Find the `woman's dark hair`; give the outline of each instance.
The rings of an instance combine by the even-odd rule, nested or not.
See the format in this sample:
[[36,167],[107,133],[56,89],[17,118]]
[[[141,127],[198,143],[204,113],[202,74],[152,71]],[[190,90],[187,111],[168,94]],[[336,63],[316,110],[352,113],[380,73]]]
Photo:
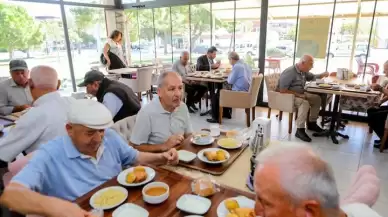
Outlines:
[[114,39],[120,35],[122,36],[122,32],[118,30],[114,30],[110,35],[110,38],[113,39]]

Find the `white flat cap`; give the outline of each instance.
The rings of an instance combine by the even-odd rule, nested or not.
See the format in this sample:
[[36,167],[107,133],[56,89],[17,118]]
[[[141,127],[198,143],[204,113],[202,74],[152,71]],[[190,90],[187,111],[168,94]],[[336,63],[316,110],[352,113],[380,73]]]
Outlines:
[[110,127],[114,124],[111,112],[102,104],[96,101],[89,99],[80,99],[78,100],[74,100],[70,108],[70,111],[68,117],[68,121],[69,123],[82,125],[89,128],[96,129],[105,129]]

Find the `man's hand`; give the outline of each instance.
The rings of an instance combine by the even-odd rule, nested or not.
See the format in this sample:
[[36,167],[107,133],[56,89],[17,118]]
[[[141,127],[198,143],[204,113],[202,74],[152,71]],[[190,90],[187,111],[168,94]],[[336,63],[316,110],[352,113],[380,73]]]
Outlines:
[[184,136],[182,135],[174,135],[170,136],[168,140],[167,140],[165,144],[166,150],[167,151],[176,146],[182,143],[184,139]]
[[166,160],[166,164],[173,165],[177,165],[179,162],[178,153],[175,148],[170,149],[169,151],[162,153],[163,158]]
[[49,203],[50,204],[45,204],[43,205],[47,207],[47,216],[52,217],[92,217],[91,213],[88,212],[82,209],[76,204],[63,200],[55,198],[52,198]]
[[321,74],[321,78],[328,77],[329,76],[329,72],[325,72]]
[[20,112],[26,109],[31,107],[31,106],[27,104],[25,105],[15,106],[12,112]]
[[306,96],[303,94],[298,94],[295,96],[302,99],[306,99]]

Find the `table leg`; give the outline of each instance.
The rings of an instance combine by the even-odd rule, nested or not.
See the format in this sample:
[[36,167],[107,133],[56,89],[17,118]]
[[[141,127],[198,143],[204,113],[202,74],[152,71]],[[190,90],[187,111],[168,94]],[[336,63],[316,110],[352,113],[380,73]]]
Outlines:
[[331,121],[330,125],[330,129],[328,131],[324,131],[319,133],[313,133],[313,136],[316,137],[326,136],[328,137],[330,136],[334,144],[339,144],[337,137],[338,136],[343,137],[341,138],[349,139],[349,136],[341,133],[338,133],[336,130],[336,124],[340,114],[339,113],[339,106],[340,96],[338,95],[334,95],[334,104],[333,108]]

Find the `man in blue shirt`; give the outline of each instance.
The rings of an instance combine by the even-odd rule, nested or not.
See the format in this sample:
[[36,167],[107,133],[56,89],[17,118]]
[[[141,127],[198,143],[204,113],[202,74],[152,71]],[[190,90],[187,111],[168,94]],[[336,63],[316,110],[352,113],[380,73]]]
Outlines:
[[[232,85],[232,91],[243,91],[248,92],[251,84],[252,78],[252,70],[249,65],[240,60],[239,55],[235,52],[230,52],[228,58],[231,65],[233,66],[232,71],[229,75],[227,81],[228,84]],[[219,90],[214,96],[212,100],[212,118],[207,120],[208,122],[213,123],[218,123],[219,111]],[[223,113],[227,116],[231,117],[231,108],[225,108]]]
[[[119,174],[123,167],[136,164],[152,164],[157,165],[178,163],[178,156],[176,150],[172,149],[166,152],[156,154],[139,152],[131,147],[114,131],[108,128],[113,125],[112,116],[109,110],[100,102],[86,100],[76,100],[71,107],[69,114],[69,119],[66,128],[68,135],[57,138],[44,145],[36,151],[28,164],[12,180],[5,190],[1,201],[12,209],[27,214],[35,214],[43,216],[59,216],[82,217],[90,215],[76,205],[63,200],[73,201],[88,192]],[[22,188],[28,195],[35,191],[41,193],[29,198],[14,198]],[[37,205],[36,201],[40,201],[41,205]]]

